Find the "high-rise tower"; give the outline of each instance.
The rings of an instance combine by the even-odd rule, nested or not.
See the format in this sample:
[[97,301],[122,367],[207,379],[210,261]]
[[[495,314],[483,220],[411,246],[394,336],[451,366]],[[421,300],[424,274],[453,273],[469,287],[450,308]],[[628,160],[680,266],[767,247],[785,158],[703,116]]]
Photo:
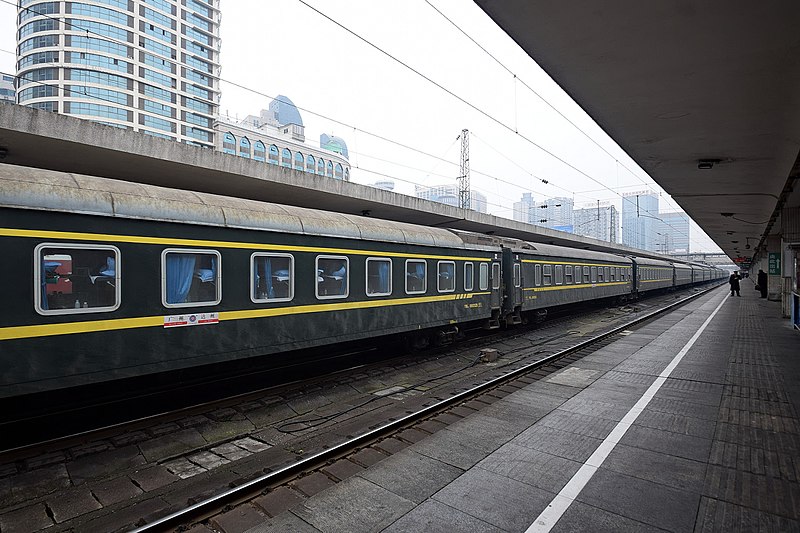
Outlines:
[[24,105],[98,121],[106,124],[192,144],[214,148],[213,122],[218,115],[219,98],[220,50],[219,27],[220,19],[219,0],[113,0],[55,1],[21,0],[18,8],[17,57],[17,103]]

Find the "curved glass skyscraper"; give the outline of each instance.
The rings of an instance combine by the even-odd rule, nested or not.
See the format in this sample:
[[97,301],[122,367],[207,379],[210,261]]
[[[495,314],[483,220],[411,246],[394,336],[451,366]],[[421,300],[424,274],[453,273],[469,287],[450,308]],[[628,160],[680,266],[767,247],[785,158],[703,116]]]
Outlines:
[[220,21],[219,0],[103,0],[63,1],[20,0],[18,12],[17,55],[17,103],[88,119],[182,142],[214,147],[213,123],[218,115],[219,95],[219,25]]

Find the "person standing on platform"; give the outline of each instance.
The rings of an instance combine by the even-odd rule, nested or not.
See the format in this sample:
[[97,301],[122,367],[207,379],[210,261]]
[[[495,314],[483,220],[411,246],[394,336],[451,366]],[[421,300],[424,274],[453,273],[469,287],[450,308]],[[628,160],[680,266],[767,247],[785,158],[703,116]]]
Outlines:
[[768,276],[764,271],[760,269],[757,276],[757,284],[761,294],[760,298],[766,298],[767,296],[768,280]]
[[740,292],[740,280],[738,272],[733,272],[729,278],[729,282],[731,289],[731,297],[735,295],[740,296],[739,292]]

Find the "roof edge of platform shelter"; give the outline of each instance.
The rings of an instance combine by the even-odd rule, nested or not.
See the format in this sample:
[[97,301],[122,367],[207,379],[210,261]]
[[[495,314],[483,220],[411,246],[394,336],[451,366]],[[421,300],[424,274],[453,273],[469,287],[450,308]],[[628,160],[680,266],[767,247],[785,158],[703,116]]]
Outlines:
[[610,243],[498,217],[363,185],[304,172],[158,138],[133,131],[122,130],[91,121],[16,105],[4,105],[0,114],[0,149],[6,152],[0,163],[97,176],[128,181],[358,215],[368,213],[370,217],[430,226],[437,226],[514,238],[530,241],[596,250],[643,255],[653,254]]
[[[620,145],[730,257],[750,255],[770,235],[780,234],[780,224],[774,221],[782,208],[800,205],[800,193],[791,170],[800,152],[800,37],[795,28],[800,17],[800,2],[780,2],[764,5],[738,0],[644,2],[629,0],[607,3],[580,3],[475,0],[476,4],[534,60],[614,141]],[[782,194],[788,188],[795,188],[791,195]]]

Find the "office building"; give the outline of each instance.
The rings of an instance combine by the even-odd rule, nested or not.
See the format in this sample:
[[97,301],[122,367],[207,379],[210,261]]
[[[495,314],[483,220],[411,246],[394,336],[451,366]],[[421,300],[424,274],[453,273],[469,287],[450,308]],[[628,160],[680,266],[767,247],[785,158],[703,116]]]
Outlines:
[[320,148],[306,144],[304,124],[300,112],[288,97],[280,95],[271,101],[268,109],[262,109],[258,115],[249,115],[240,121],[222,115],[213,123],[217,140],[216,149],[225,153],[314,174],[350,181],[350,168],[347,145],[343,139],[323,133],[320,137]]
[[521,200],[513,204],[513,220],[526,223],[533,224],[535,221],[535,212],[534,208],[535,206],[532,193],[523,193]]
[[0,103],[15,103],[16,99],[15,94],[14,77],[4,74],[0,76]]
[[574,225],[573,213],[574,203],[571,198],[562,197],[548,198],[540,204],[535,205],[534,214],[534,223],[538,225],[560,231],[572,233]]
[[215,146],[214,122],[218,115],[220,62],[219,0],[106,0],[89,2],[53,1],[36,3],[31,0],[19,2],[17,25],[17,102],[23,105],[74,116],[177,141],[208,147]]
[[606,203],[591,207],[577,209],[573,211],[573,216],[574,224],[573,233],[592,238],[613,243],[617,242],[619,219],[619,213],[615,206]]
[[622,244],[634,248],[656,252],[656,234],[659,224],[659,198],[653,191],[641,191],[623,194],[622,211]]
[[689,218],[684,212],[679,212],[663,213],[658,214],[661,221],[658,227],[655,241],[655,251],[663,253],[689,253],[689,233],[690,229]]
[[[459,206],[459,192],[458,185],[454,184],[445,184],[428,187],[417,185],[415,187],[415,193],[416,197],[433,201],[457,207]],[[485,195],[472,189],[470,192],[470,202],[472,210],[482,213],[487,213],[487,199]]]

